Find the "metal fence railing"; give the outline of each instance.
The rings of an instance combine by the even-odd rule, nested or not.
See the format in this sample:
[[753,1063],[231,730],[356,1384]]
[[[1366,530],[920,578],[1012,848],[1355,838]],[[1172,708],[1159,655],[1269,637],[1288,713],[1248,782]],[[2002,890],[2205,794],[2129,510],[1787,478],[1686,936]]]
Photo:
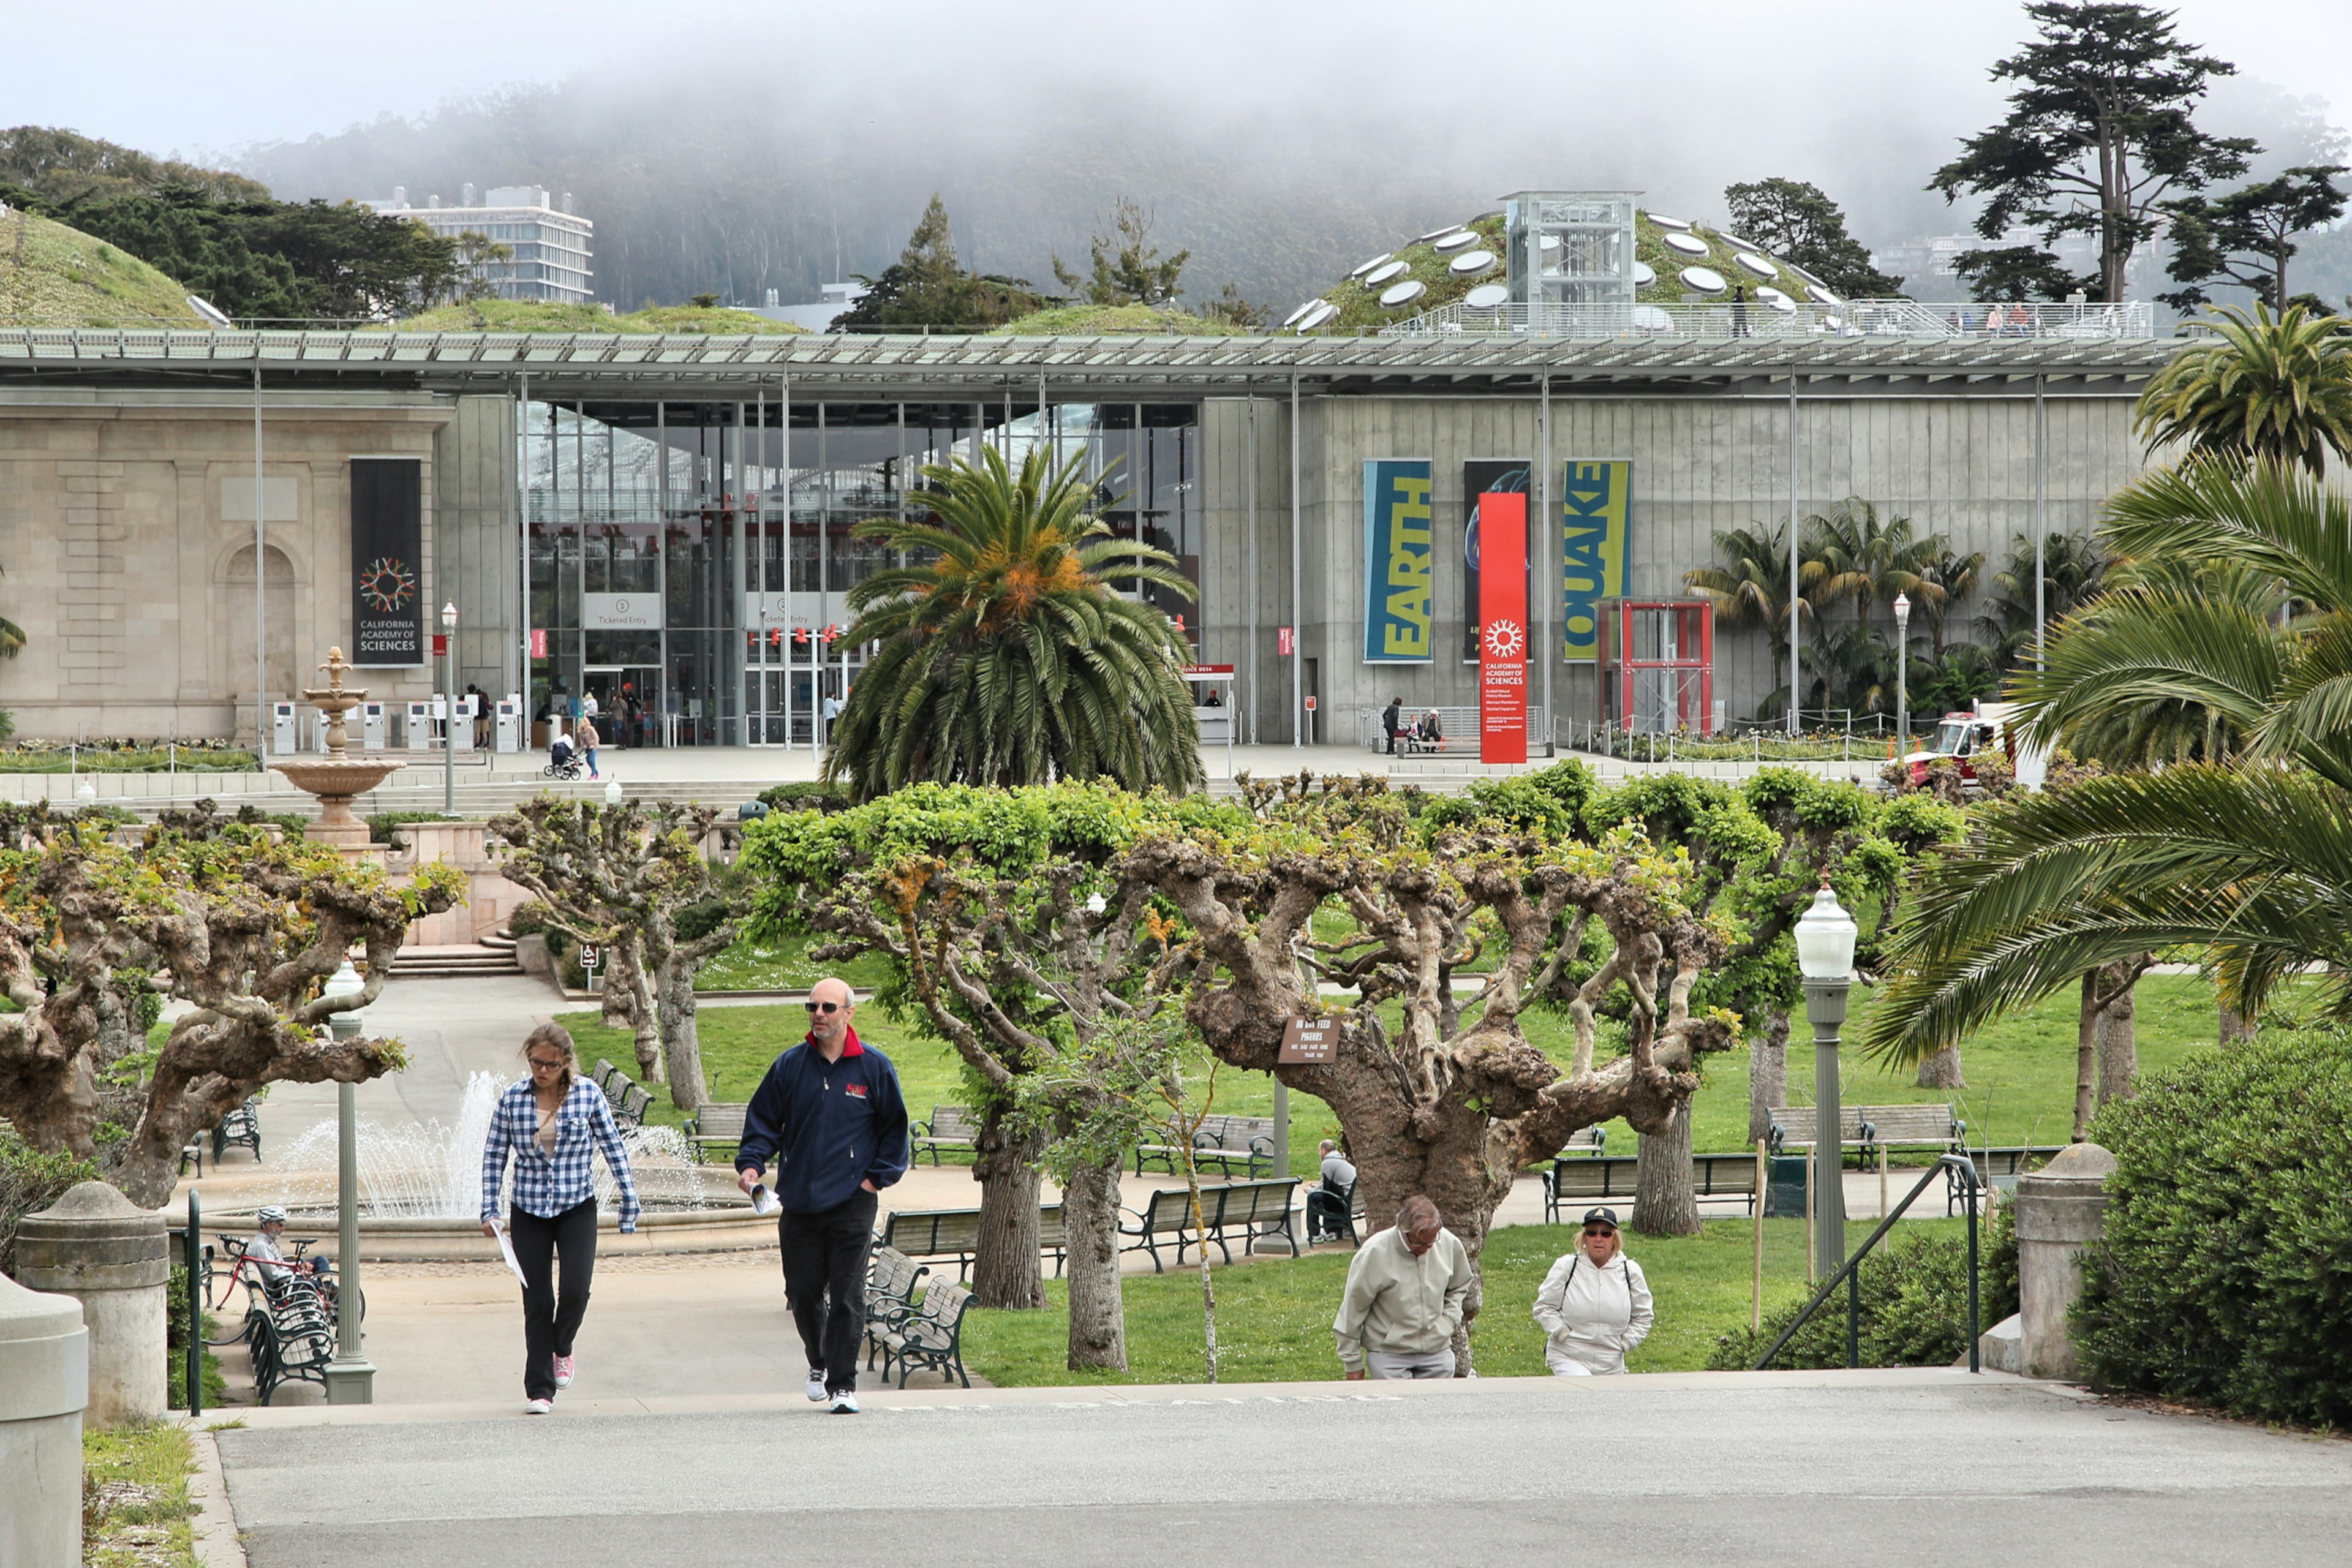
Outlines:
[[1771,301],[1710,300],[1695,303],[1608,305],[1559,305],[1512,302],[1479,310],[1459,300],[1381,329],[1383,336],[1464,335],[1579,339],[1895,338],[1919,340],[1977,339],[2151,339],[2157,336],[2156,307],[2149,302],[1928,305],[1907,300],[1858,300],[1830,306],[1782,299]]

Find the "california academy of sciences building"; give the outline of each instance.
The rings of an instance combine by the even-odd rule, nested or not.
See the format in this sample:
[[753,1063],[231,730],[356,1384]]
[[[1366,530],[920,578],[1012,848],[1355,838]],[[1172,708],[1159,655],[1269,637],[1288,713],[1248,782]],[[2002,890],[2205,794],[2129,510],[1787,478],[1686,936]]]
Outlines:
[[[1105,519],[1176,555],[1199,598],[1175,605],[1200,665],[1234,667],[1231,712],[1243,742],[1288,742],[1312,697],[1311,740],[1347,740],[1393,695],[1414,709],[1476,703],[1473,507],[1482,492],[1527,494],[1530,731],[1600,717],[1603,603],[1677,600],[1720,529],[1774,526],[1855,495],[2000,562],[2021,533],[2087,530],[2099,502],[2139,467],[2131,400],[2169,353],[2146,306],[1938,307],[1841,300],[1789,262],[1610,193],[1536,193],[1372,258],[1267,336],[751,336],[0,329],[0,611],[28,633],[23,653],[0,666],[0,700],[26,736],[251,736],[266,700],[299,692],[331,644],[353,653],[361,683],[398,708],[446,679],[431,650],[445,603],[456,607],[457,681],[540,715],[553,698],[626,696],[634,744],[805,744],[810,708],[856,677],[860,654],[823,637],[850,620],[843,594],[885,562],[856,524],[919,502],[922,466],[992,447],[1016,460],[1041,443],[1101,473]],[[1786,679],[1785,652],[1752,631],[1714,639],[1711,704],[1605,715],[1643,724],[1743,719]],[[1688,664],[1688,620],[1661,615],[1643,636]]]

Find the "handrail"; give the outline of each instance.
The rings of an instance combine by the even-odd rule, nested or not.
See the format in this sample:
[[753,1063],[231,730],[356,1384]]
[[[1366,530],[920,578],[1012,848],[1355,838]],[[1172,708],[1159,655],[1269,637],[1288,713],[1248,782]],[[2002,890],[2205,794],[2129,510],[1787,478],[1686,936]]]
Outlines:
[[1848,1367],[1858,1367],[1859,1289],[1858,1268],[1861,1261],[1885,1236],[1933,1179],[1950,1166],[1963,1176],[1969,1195],[1968,1213],[1969,1264],[1968,1354],[1970,1373],[1979,1373],[1979,1269],[1978,1198],[1982,1188],[1972,1159],[1963,1154],[1947,1153],[1925,1173],[1911,1191],[1884,1218],[1871,1236],[1821,1288],[1773,1344],[1757,1362],[1752,1370],[1764,1371],[1842,1281],[1848,1284]]

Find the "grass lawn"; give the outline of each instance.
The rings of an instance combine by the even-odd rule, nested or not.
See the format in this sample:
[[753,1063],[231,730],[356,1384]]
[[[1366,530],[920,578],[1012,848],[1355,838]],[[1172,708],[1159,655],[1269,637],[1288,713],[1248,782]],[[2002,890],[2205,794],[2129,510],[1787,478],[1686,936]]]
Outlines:
[[[2068,993],[1997,1022],[1962,1047],[1968,1088],[1958,1092],[1916,1089],[1910,1071],[1890,1073],[1852,1051],[1845,1053],[1843,1089],[1847,1103],[1957,1102],[1973,1144],[2064,1143],[2072,1130],[2076,1004]],[[704,1008],[698,1014],[706,1072],[714,1076],[716,1099],[746,1100],[775,1056],[803,1037],[805,1015],[796,1004]],[[2150,975],[2138,986],[2137,1035],[2141,1069],[2151,1072],[2215,1041],[2217,1016],[2212,986],[2197,975]],[[966,1095],[952,1048],[893,1024],[876,1008],[861,1016],[860,1034],[881,1047],[897,1065],[913,1116],[927,1119],[935,1104],[961,1102]],[[1694,1147],[1703,1152],[1746,1149],[1748,1058],[1743,1050],[1708,1058],[1706,1081],[1695,1102]],[[1338,1119],[1319,1100],[1292,1096],[1292,1173],[1305,1179],[1315,1173],[1317,1143],[1338,1133]],[[1274,1086],[1269,1076],[1221,1068],[1215,1080],[1214,1109],[1230,1114],[1271,1116]],[[573,1033],[587,1066],[602,1056],[626,1066],[634,1059],[628,1037],[602,1027],[593,1011],[558,1017]],[[1572,1032],[1563,1016],[1537,1012],[1526,1017],[1530,1039],[1561,1062],[1572,1056]],[[1789,1090],[1798,1104],[1811,1100],[1813,1054],[1811,1045],[1791,1040]],[[1622,1121],[1609,1123],[1608,1151],[1631,1155],[1637,1137]],[[674,1125],[683,1118],[658,1094],[651,1119]],[[1872,1003],[1866,994],[1857,997],[1848,1035],[1856,1033]],[[1191,1084],[1196,1093],[1207,1083],[1205,1059]]]
[[827,974],[838,974],[861,989],[879,984],[886,977],[886,962],[870,954],[846,963],[818,963],[806,956],[815,940],[803,935],[763,942],[744,937],[709,959],[695,975],[696,992],[708,994],[748,991],[804,989]]
[[195,1568],[193,1519],[199,1510],[189,1496],[188,1477],[194,1466],[193,1437],[185,1426],[162,1423],[104,1431],[85,1429],[83,1436],[85,1545],[85,1568]]
[[[1066,1298],[1061,1280],[1049,1281],[1049,1308],[1036,1312],[972,1310],[966,1322],[965,1351],[969,1369],[1002,1385],[1202,1382],[1204,1378],[1200,1285],[1196,1268],[1127,1279],[1124,1287],[1130,1372],[1075,1373],[1066,1369]],[[1319,1380],[1339,1375],[1330,1331],[1351,1253],[1335,1247],[1293,1263],[1278,1256],[1213,1270],[1218,1306],[1221,1382]],[[1642,1266],[1656,1299],[1656,1327],[1628,1360],[1631,1372],[1701,1371],[1719,1334],[1748,1322],[1753,1223],[1744,1218],[1707,1221],[1700,1236],[1671,1238],[1628,1237],[1628,1251]],[[1541,1375],[1543,1336],[1530,1315],[1535,1292],[1551,1264],[1572,1246],[1573,1228],[1527,1225],[1494,1231],[1483,1258],[1486,1306],[1474,1330],[1478,1370],[1486,1375]],[[1804,1223],[1800,1220],[1766,1221],[1764,1310],[1804,1295]],[[1936,1219],[1905,1225],[1902,1233],[1960,1233],[1966,1221]]]

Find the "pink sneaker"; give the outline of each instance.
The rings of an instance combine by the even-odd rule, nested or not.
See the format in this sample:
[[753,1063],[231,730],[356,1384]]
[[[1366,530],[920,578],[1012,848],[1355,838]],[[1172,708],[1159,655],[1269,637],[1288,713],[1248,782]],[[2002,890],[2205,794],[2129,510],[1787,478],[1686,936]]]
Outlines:
[[555,1382],[559,1389],[570,1386],[574,1377],[574,1356],[559,1356],[554,1358],[553,1367]]

